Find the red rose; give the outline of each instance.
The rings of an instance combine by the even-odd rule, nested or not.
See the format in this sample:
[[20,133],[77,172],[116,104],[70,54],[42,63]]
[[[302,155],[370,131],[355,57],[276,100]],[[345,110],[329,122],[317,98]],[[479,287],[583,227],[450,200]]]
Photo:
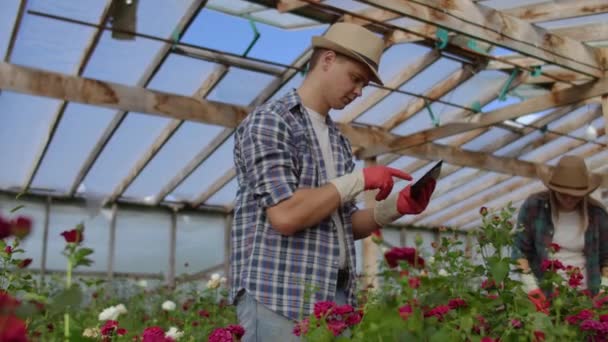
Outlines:
[[174,341],[170,338],[166,338],[164,330],[160,327],[158,326],[153,326],[145,329],[143,333],[143,337],[142,342],[163,342]]
[[550,251],[554,253],[558,253],[561,249],[561,246],[559,244],[555,243],[551,243],[549,247]]
[[71,230],[62,232],[61,234],[64,238],[67,243],[79,243],[83,241],[83,232],[77,229],[73,229]]
[[229,331],[238,338],[240,338],[245,334],[245,330],[242,326],[233,324],[227,326],[226,329],[227,330]]
[[223,328],[217,328],[209,335],[208,340],[210,342],[232,342],[233,338],[231,332]]
[[0,316],[0,341],[21,342],[28,342],[28,337],[25,323],[21,319],[17,317],[12,315],[6,316]]
[[329,301],[322,301],[314,304],[314,315],[318,318],[320,318],[326,315],[331,312],[331,310],[337,305],[333,302]]
[[3,239],[10,236],[11,234],[11,223],[0,216],[0,239]]
[[5,253],[9,255],[11,255],[13,251],[12,247],[10,246],[6,246],[5,249]]
[[408,283],[411,289],[417,289],[420,285],[421,283],[420,278],[416,277],[412,277],[408,279]]
[[31,231],[32,223],[31,219],[30,219],[26,217],[20,216],[11,221],[11,233],[15,236],[21,239],[22,239],[29,235]]
[[488,209],[485,207],[481,207],[479,212],[480,214],[481,215],[485,217],[488,213]]
[[410,265],[420,267],[424,267],[424,259],[418,256],[417,252],[415,248],[407,247],[395,247],[385,253],[385,258],[387,262],[390,267],[396,267],[401,260],[407,261]]
[[31,264],[32,260],[31,258],[28,258],[21,260],[17,266],[22,269],[27,267]]
[[413,311],[411,305],[407,304],[399,308],[399,315],[405,320],[407,320]]

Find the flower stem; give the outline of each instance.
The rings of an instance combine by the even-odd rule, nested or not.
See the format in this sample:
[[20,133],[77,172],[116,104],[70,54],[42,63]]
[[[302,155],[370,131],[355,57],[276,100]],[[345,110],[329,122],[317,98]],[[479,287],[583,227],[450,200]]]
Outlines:
[[[68,256],[68,260],[66,272],[66,289],[69,289],[71,287],[72,277],[72,260]],[[64,314],[64,332],[65,342],[69,341],[70,337],[70,329],[69,325],[70,321],[70,317],[68,312],[67,312],[65,313]]]

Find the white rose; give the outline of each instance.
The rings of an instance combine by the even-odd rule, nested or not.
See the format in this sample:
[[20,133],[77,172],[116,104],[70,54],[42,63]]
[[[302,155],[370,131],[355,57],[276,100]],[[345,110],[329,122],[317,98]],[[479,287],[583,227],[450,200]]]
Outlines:
[[184,335],[184,333],[183,331],[179,331],[176,327],[172,327],[166,332],[165,337],[170,338],[174,340],[178,340],[180,338]]
[[126,314],[128,312],[124,304],[121,303],[116,306],[115,307],[115,308],[118,312],[120,314]]
[[211,280],[216,281],[220,280],[220,275],[218,273],[214,273],[211,277]]
[[120,312],[114,307],[112,306],[105,309],[100,313],[98,317],[100,321],[114,320],[118,320],[117,319],[120,314]]
[[173,302],[168,300],[162,303],[162,309],[166,311],[171,311],[175,310],[176,306],[177,305]]
[[448,276],[448,272],[444,269],[440,269],[438,273],[439,276],[444,276],[442,277]]
[[221,285],[222,284],[225,284],[227,281],[228,280],[224,277],[223,276],[220,280]]
[[207,282],[206,287],[212,289],[216,289],[220,286],[220,282],[221,281],[212,279]]
[[428,258],[427,261],[429,265],[431,265],[435,262],[435,258],[432,256]]
[[147,286],[148,285],[146,280],[144,279],[142,279],[137,282],[137,285],[142,288],[146,288]]
[[99,336],[99,330],[96,328],[86,328],[83,332],[82,336],[84,337],[95,338]]

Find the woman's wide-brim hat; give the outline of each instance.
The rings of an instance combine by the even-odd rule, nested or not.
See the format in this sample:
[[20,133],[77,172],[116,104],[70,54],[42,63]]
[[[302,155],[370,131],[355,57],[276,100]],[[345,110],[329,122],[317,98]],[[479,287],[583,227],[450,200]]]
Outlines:
[[557,165],[552,171],[546,170],[539,170],[538,175],[546,187],[557,192],[580,197],[587,195],[597,189],[601,183],[601,176],[589,173],[586,164],[582,158],[575,156],[564,156],[559,161]]
[[384,43],[383,39],[372,32],[359,25],[351,23],[336,23],[331,26],[323,36],[314,36],[312,39],[312,47],[328,49],[356,60],[366,65],[371,72],[371,80],[379,85],[383,85],[378,72],[379,65],[382,53],[384,49]]

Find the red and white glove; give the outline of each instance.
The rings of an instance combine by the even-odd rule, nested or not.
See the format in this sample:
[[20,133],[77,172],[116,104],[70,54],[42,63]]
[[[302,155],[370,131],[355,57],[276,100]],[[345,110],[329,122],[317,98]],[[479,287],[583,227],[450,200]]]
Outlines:
[[373,166],[330,180],[330,181],[337,189],[340,195],[342,204],[354,200],[358,194],[365,190],[380,190],[376,196],[376,200],[382,200],[386,198],[392,190],[394,184],[393,177],[400,178],[406,180],[413,180],[409,174],[394,168],[378,165],[380,166]]
[[417,198],[412,197],[410,192],[411,188],[411,184],[408,185],[398,193],[392,195],[385,200],[378,203],[374,209],[374,219],[378,225],[383,226],[392,222],[406,214],[410,214],[415,215],[420,213],[426,209],[436,185],[436,181],[431,179],[425,183]]

